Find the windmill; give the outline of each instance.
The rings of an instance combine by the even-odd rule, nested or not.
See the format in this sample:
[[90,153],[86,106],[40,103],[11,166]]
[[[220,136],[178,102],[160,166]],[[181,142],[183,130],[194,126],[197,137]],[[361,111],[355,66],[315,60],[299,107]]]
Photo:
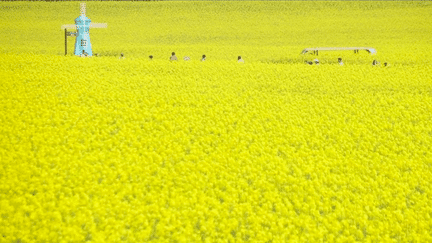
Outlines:
[[[81,12],[80,16],[75,19],[75,24],[61,25],[61,29],[65,31],[65,55],[67,55],[67,36],[76,36],[75,47],[74,54],[78,56],[85,55],[92,56],[92,50],[90,41],[89,30],[91,28],[107,28],[107,23],[91,23],[91,21],[86,15],[86,3],[80,3],[80,12]],[[68,32],[67,29],[74,29],[78,32]]]

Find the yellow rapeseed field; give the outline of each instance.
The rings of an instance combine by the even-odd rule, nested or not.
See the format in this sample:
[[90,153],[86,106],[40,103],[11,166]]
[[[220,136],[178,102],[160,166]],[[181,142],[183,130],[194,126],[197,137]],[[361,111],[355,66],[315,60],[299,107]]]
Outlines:
[[[64,56],[64,33],[60,29],[61,24],[71,24],[79,14],[79,2],[0,2],[0,242],[341,242],[432,242],[432,73],[430,52],[432,35],[432,2],[225,2],[87,2],[87,15],[94,22],[107,22],[109,28],[90,30],[93,50],[99,57],[83,58],[72,56],[74,38],[69,39],[69,55]],[[316,56],[299,54],[303,48],[321,46],[371,46],[379,51],[374,57],[366,52],[323,52]],[[174,50],[180,61],[170,63],[169,58]],[[320,59],[320,65],[308,65],[303,62]],[[339,66],[337,57],[342,57],[345,65]],[[208,57],[204,63],[199,60],[204,53]],[[246,63],[236,63],[240,55]],[[377,66],[371,66],[374,59],[381,63]],[[189,56],[191,61],[183,61],[183,56]],[[118,59],[121,52],[127,58]]]

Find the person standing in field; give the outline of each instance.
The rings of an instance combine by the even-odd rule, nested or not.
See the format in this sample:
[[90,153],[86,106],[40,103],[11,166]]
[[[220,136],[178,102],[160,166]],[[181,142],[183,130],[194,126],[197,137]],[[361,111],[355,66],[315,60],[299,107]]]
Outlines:
[[201,61],[205,61],[206,60],[206,56],[204,55],[203,54]]
[[244,60],[240,57],[242,56],[238,56],[238,63],[244,63]]
[[153,58],[153,56],[151,54],[149,57],[149,60],[152,60]]
[[373,60],[373,61],[372,65],[375,66],[379,65],[379,62],[377,60]]
[[177,61],[178,60],[175,54],[175,52],[172,52],[172,56],[170,58],[171,61]]
[[338,58],[338,62],[340,66],[341,64],[341,66],[345,64],[342,62],[342,58]]

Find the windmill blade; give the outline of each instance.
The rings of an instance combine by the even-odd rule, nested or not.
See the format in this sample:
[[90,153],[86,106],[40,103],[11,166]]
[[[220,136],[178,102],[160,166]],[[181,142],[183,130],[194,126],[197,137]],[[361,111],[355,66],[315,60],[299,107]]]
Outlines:
[[84,2],[82,3],[80,3],[80,15],[82,16],[86,16],[86,3]]
[[107,23],[91,23],[90,26],[90,28],[107,28]]
[[66,25],[62,25],[61,28],[62,30],[67,29],[76,29],[76,25],[74,24],[70,24]]
[[[89,27],[92,28],[107,28],[107,23],[91,23]],[[72,29],[76,30],[76,25],[74,24],[69,24],[67,25],[62,25],[61,28],[62,30],[67,29]]]

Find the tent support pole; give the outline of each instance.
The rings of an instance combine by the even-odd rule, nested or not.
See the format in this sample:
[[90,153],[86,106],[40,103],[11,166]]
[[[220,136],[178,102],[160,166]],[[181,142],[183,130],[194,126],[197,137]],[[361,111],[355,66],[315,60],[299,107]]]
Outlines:
[[67,30],[65,27],[65,55],[67,55]]

